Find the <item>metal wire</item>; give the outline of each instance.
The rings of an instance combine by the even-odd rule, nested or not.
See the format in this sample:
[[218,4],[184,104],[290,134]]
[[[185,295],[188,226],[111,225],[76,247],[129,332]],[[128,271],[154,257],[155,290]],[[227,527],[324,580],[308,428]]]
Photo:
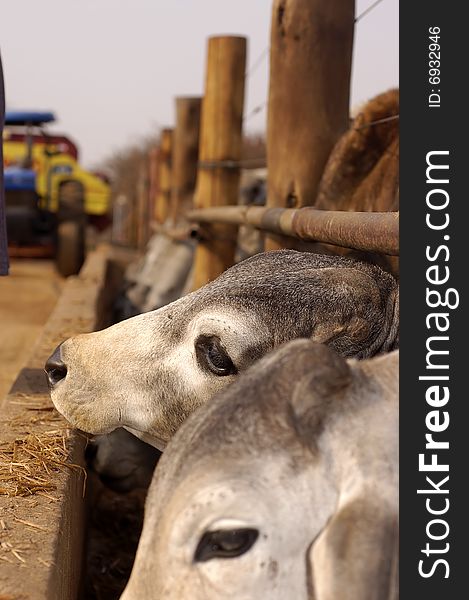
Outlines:
[[198,167],[204,169],[214,169],[218,168],[233,169],[251,169],[264,168],[266,165],[266,157],[260,157],[258,158],[245,159],[237,160],[223,160],[201,161],[198,162]]
[[[263,62],[268,55],[271,46],[267,45],[257,58],[251,66],[246,72],[245,79],[249,79],[253,75]],[[373,3],[355,18],[355,24],[377,7],[383,0],[377,0]],[[243,118],[243,122],[247,122],[254,116],[260,112],[266,106],[267,102],[265,102],[255,107],[255,108]],[[372,124],[366,125],[368,126]]]
[[264,101],[263,103],[257,106],[245,116],[243,118],[243,122],[247,122],[249,120],[255,115],[262,111],[265,107],[267,105],[267,101]]
[[388,122],[399,119],[399,114],[395,115],[394,115],[380,119],[367,123],[366,123],[359,127],[358,127],[353,128],[357,131],[361,130],[374,125]]
[[[255,72],[260,66],[268,55],[271,46],[267,46],[261,53],[251,66],[247,71],[245,75],[245,79],[248,80]],[[243,123],[249,121],[252,117],[260,112],[266,106],[267,102],[266,101],[261,104],[257,106],[251,111],[243,117]]]
[[264,60],[268,54],[270,47],[271,46],[267,46],[258,57],[251,66],[246,73],[245,76],[246,79],[250,78],[263,62]]
[[356,23],[369,13],[383,1],[384,0],[377,0],[372,4],[355,18],[355,23]]

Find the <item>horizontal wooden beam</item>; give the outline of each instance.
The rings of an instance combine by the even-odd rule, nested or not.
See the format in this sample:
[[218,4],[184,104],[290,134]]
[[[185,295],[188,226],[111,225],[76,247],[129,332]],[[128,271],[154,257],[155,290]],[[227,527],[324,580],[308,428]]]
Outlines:
[[185,214],[188,220],[197,223],[221,223],[241,225],[250,225],[266,232],[294,237],[306,241],[320,242],[363,251],[376,252],[393,256],[399,256],[399,212],[356,212],[320,210],[308,207],[296,209],[236,206],[224,206],[189,211]]
[[254,158],[235,160],[200,161],[199,161],[197,166],[201,169],[234,169],[251,170],[262,169],[267,167],[267,161],[265,157],[258,158]]

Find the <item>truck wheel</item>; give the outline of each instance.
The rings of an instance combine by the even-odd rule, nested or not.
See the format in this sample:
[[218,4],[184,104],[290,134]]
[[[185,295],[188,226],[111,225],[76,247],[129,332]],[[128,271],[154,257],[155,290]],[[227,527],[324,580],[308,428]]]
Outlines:
[[78,221],[64,221],[58,224],[57,235],[56,267],[61,276],[67,277],[78,273],[84,261],[85,253],[85,224]]
[[62,182],[59,189],[59,196],[58,215],[59,221],[73,220],[75,217],[84,215],[85,211],[84,205],[85,194],[83,186],[79,181],[73,180]]

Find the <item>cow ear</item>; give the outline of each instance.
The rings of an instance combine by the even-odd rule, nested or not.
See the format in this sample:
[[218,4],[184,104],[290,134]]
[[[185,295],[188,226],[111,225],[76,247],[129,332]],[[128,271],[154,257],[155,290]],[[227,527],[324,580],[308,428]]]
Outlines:
[[315,273],[316,288],[324,291],[324,297],[331,299],[311,333],[311,340],[329,345],[340,351],[341,355],[355,355],[372,341],[375,335],[376,321],[384,320],[384,306],[379,284],[369,274],[353,268],[327,268]]
[[292,395],[291,404],[295,428],[300,436],[308,442],[312,441],[318,428],[322,423],[330,408],[331,403],[338,401],[352,381],[352,371],[346,360],[326,345],[317,343],[311,343],[311,353],[309,358],[310,370],[297,384]]
[[320,343],[334,346],[337,343],[343,346],[343,341],[338,341],[342,338],[348,338],[351,343],[357,344],[368,338],[370,334],[370,328],[368,322],[364,319],[358,316],[354,316],[348,319],[345,323],[342,316],[338,315],[336,319],[332,318],[319,323],[315,328],[311,336],[311,340]]
[[308,558],[310,599],[320,600],[398,600],[398,530],[397,511],[386,502],[377,498],[373,500],[367,498],[350,501],[333,516],[325,528],[310,548]]

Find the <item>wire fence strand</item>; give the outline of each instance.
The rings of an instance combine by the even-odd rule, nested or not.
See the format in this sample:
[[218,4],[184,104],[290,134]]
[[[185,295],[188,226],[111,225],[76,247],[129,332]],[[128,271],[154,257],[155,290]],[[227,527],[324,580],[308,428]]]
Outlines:
[[264,101],[263,103],[255,107],[248,113],[243,117],[243,123],[245,123],[251,119],[254,116],[259,113],[266,107],[268,101]]
[[357,131],[373,126],[378,124],[385,123],[399,119],[399,114],[398,114],[383,118],[363,124],[359,127],[358,127],[353,128]]
[[384,0],[377,0],[372,4],[355,18],[355,24],[368,14],[382,2]]
[[267,46],[261,53],[251,66],[250,66],[245,75],[245,78],[248,79],[254,74],[261,65],[265,59],[268,55],[271,46]]

